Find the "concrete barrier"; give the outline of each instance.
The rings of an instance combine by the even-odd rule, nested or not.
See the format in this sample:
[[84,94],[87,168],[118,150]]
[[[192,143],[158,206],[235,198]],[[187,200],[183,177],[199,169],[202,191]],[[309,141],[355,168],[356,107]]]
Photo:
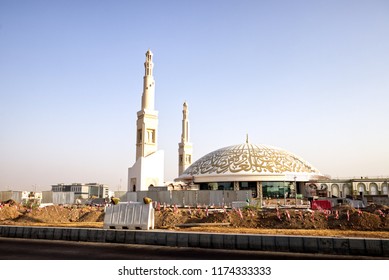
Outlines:
[[154,209],[151,203],[150,204],[136,203],[124,203],[107,207],[106,208],[104,220],[104,229],[140,229],[145,230],[154,229]]
[[389,239],[359,238],[316,237],[294,236],[283,236],[240,234],[196,233],[190,232],[175,232],[156,230],[152,231],[144,230],[124,230],[102,229],[68,228],[22,227],[18,226],[0,226],[0,237],[13,238],[39,239],[92,242],[133,244],[187,247],[198,247],[203,248],[247,250],[304,253],[314,253],[340,255],[344,255],[367,256],[381,258],[389,258]]

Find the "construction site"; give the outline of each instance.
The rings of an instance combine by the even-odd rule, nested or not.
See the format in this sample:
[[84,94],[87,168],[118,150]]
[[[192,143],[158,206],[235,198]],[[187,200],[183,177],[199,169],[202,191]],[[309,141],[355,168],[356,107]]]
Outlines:
[[[225,233],[237,233],[287,235],[328,236],[359,237],[389,239],[389,206],[371,204],[364,208],[355,208],[349,205],[340,205],[327,209],[295,208],[275,207],[259,208],[250,206],[231,208],[199,205],[195,207],[179,207],[175,205],[169,205],[153,202],[155,229],[174,231],[187,231]],[[16,226],[69,227],[92,228],[103,228],[106,207],[112,207],[108,204],[96,206],[88,205],[42,205],[38,207],[33,207],[11,200],[1,202],[0,209],[0,225]]]

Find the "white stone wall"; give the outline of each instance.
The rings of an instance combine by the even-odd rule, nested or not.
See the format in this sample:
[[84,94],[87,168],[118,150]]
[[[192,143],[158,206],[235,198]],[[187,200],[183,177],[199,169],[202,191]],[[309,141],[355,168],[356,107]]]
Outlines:
[[163,186],[164,182],[164,152],[160,150],[146,157],[142,157],[137,160],[133,167],[129,168],[128,175],[128,191],[133,191],[133,184],[135,181],[135,191],[148,191],[149,185],[158,186]]

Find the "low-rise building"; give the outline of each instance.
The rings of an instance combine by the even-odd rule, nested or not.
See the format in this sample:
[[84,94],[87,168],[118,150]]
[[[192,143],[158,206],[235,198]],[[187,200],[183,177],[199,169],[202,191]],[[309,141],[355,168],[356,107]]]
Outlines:
[[376,178],[360,177],[362,178],[336,179],[312,180],[306,183],[304,190],[305,191],[304,196],[309,197],[315,196],[324,197],[338,197],[342,198],[353,195],[376,196],[389,196],[389,185],[388,187],[389,178]]
[[109,196],[109,188],[108,186],[104,184],[94,183],[78,183],[66,184],[60,183],[62,184],[52,185],[52,191],[55,192],[73,192],[76,199],[77,198],[85,199],[92,198],[105,198]]

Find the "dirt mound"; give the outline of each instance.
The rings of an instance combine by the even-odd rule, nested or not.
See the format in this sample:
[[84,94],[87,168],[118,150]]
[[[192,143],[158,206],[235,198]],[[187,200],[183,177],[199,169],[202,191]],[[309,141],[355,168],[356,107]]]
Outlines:
[[155,211],[155,228],[170,228],[174,227],[178,224],[186,223],[187,219],[187,215],[183,211],[179,210],[176,211],[170,208],[169,208],[159,211]]
[[17,219],[19,216],[24,215],[20,212],[20,208],[17,205],[9,206],[7,203],[6,205],[2,205],[2,206],[0,209],[0,221],[10,220]]
[[82,208],[75,207],[49,206],[41,208],[29,209],[20,205],[9,206],[5,205],[0,210],[0,221],[11,223],[19,223],[23,224],[36,223],[61,223],[84,222],[99,222],[103,221],[104,214],[103,209],[95,207],[80,207]]
[[369,206],[363,209],[364,211],[372,213],[376,213],[380,214],[382,213],[388,215],[389,213],[389,206],[373,204],[370,204]]
[[100,211],[91,211],[83,214],[79,217],[78,222],[103,222],[104,220],[104,212]]
[[381,231],[382,230],[389,230],[389,223],[387,215],[380,215],[355,209],[348,209],[328,211],[294,210],[288,209],[256,210],[248,209],[244,210],[214,211],[208,211],[205,209],[199,209],[193,210],[181,209],[173,210],[169,208],[160,211],[156,211],[155,218],[155,228],[170,228],[179,227],[183,224],[210,223],[220,224],[229,223],[232,228],[252,228],[293,229],[329,229]]

